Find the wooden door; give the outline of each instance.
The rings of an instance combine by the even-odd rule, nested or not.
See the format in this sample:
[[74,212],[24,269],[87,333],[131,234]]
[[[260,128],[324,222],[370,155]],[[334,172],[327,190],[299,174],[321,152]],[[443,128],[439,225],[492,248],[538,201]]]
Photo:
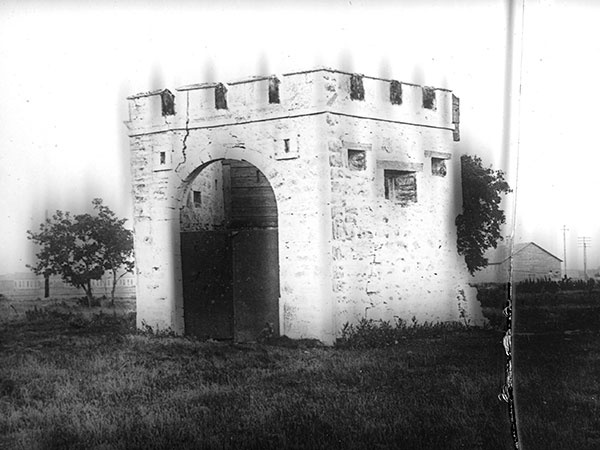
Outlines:
[[181,233],[181,244],[184,308],[184,319],[186,334],[193,335],[202,338],[225,339],[233,339],[232,257],[232,252],[229,230],[221,231],[205,231]]
[[279,279],[277,202],[269,182],[261,171],[245,161],[223,160],[222,165],[223,203],[226,229],[206,231],[187,232],[181,233],[181,242],[185,332],[202,338],[231,339],[238,341],[255,341],[268,322],[272,328],[274,336],[279,334]]
[[235,341],[255,341],[268,322],[271,326],[275,336],[279,336],[279,272],[278,249],[278,236],[277,229],[250,229],[232,232],[233,262],[234,273],[233,278],[234,318]]

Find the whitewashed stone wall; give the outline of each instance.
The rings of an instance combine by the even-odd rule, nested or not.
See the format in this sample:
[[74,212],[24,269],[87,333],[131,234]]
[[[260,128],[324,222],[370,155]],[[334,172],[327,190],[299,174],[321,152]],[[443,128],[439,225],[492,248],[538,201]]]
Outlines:
[[[458,157],[453,156],[452,92],[435,89],[435,109],[423,109],[421,86],[402,83],[402,105],[390,104],[390,81],[363,76],[364,100],[350,99],[350,74],[325,69],[279,76],[279,103],[269,103],[269,77],[255,78],[227,84],[227,109],[215,109],[215,84],[192,85],[178,89],[174,96],[174,114],[162,115],[161,98],[170,94],[159,91],[130,97],[129,135],[131,139],[137,279],[138,323],[184,332],[180,248],[181,214],[193,214],[189,207],[190,190],[208,191],[219,176],[215,159],[242,159],[259,168],[272,185],[278,208],[280,279],[280,332],[291,337],[315,337],[331,344],[345,321],[355,321],[363,317],[410,320],[414,316],[421,321],[467,320],[476,325],[484,321],[473,289],[469,287],[466,266],[457,253],[454,219],[461,209]],[[384,170],[407,170],[416,172],[417,201],[401,204],[385,198]],[[349,150],[366,164],[360,171],[348,162]],[[432,160],[445,166],[445,177],[432,173]],[[209,203],[218,218],[221,200],[216,194]]]
[[[189,184],[188,193],[184,196],[180,210],[180,231],[187,231],[208,230],[223,227],[225,223],[225,215],[223,199],[223,176],[221,164],[210,164],[200,172],[194,180]],[[194,199],[194,192],[198,192],[201,197],[200,202],[196,203]]]

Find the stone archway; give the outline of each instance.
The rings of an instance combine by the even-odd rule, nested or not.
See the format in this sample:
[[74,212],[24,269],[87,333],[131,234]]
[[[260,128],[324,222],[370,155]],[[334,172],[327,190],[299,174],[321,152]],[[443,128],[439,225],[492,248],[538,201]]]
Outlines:
[[270,328],[275,336],[279,334],[279,282],[278,217],[277,202],[271,185],[262,172],[251,164],[243,160],[221,159],[202,166],[194,178],[190,180],[180,206],[180,234],[183,298],[185,333],[202,338],[231,339],[238,341],[255,341],[265,328]]

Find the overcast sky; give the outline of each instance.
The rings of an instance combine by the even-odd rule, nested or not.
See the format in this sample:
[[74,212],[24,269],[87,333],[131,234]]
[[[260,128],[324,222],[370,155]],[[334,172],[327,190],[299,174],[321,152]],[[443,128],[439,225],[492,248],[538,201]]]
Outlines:
[[[480,154],[486,163],[507,171],[510,184],[516,186],[516,151],[509,152],[503,139],[506,89],[507,45],[508,1],[424,1],[234,2],[169,2],[168,6],[138,2],[100,2],[101,6],[79,2],[1,2],[0,9],[0,218],[0,273],[23,271],[34,258],[24,230],[37,228],[46,213],[59,209],[82,212],[91,205],[92,198],[99,197],[120,216],[131,217],[128,137],[123,121],[127,120],[127,96],[135,93],[208,81],[226,81],[252,75],[279,73],[323,66],[451,89],[461,98],[461,142],[454,146],[455,154]],[[562,258],[562,225],[569,227],[569,267],[582,266],[581,249],[577,249],[577,236],[592,237],[587,267],[600,267],[597,195],[599,158],[595,136],[598,119],[600,66],[595,61],[600,53],[600,7],[590,2],[526,0],[520,127],[516,241],[534,241]]]

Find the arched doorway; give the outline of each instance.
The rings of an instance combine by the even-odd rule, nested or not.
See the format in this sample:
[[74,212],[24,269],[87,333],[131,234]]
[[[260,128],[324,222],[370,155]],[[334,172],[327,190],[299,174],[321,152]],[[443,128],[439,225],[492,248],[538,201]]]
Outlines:
[[279,335],[279,289],[278,220],[276,199],[269,182],[261,171],[246,161],[226,159],[212,162],[203,168],[190,183],[180,211],[182,272],[183,280],[184,320],[186,334],[202,338],[231,339],[238,341],[255,341],[265,328],[271,328],[274,335]]

